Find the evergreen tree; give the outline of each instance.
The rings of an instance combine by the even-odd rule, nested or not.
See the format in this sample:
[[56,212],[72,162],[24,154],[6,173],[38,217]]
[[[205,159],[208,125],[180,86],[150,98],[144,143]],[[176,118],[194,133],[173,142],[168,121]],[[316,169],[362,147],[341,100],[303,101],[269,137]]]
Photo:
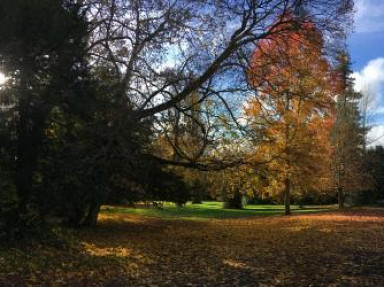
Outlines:
[[10,78],[6,85],[2,88],[1,93],[7,101],[2,103],[1,115],[9,120],[1,122],[3,134],[8,140],[7,144],[2,146],[2,152],[6,154],[9,161],[7,166],[3,166],[7,171],[8,176],[14,180],[11,184],[14,188],[2,190],[3,194],[15,189],[18,201],[17,211],[7,219],[10,226],[25,225],[32,225],[24,220],[31,210],[39,211],[36,186],[39,182],[38,164],[49,123],[49,116],[56,106],[67,104],[78,93],[84,66],[84,51],[86,43],[87,28],[85,17],[82,13],[80,6],[73,1],[49,0],[36,0],[28,1],[18,0],[12,1],[6,0],[0,2],[0,17],[2,21],[0,28],[0,59],[3,72]]
[[359,103],[362,95],[354,91],[353,84],[353,80],[351,76],[350,60],[349,55],[345,52],[338,54],[338,66],[336,67],[337,89],[338,92],[336,102],[335,120],[332,135],[332,139],[334,150],[333,168],[334,174],[334,182],[337,189],[338,202],[340,209],[344,208],[345,199],[348,194],[363,189],[368,180],[367,176],[363,171],[363,162],[365,143],[365,137],[367,130],[363,125],[360,113]]

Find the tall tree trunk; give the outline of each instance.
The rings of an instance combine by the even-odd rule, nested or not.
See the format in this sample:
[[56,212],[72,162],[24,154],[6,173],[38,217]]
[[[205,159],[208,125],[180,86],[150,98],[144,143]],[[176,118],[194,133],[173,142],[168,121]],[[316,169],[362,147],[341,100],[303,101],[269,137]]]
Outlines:
[[15,184],[17,188],[17,192],[20,199],[20,206],[22,210],[34,199],[32,195],[34,176],[36,172],[38,159],[38,153],[44,137],[45,122],[48,115],[48,109],[41,109],[38,111],[30,111],[32,109],[26,101],[28,100],[24,98],[23,103],[20,103],[20,117],[17,129],[17,153],[15,175]]
[[290,178],[285,178],[284,184],[285,183],[284,197],[284,201],[285,215],[289,215],[291,214],[290,201],[291,182]]
[[83,226],[94,226],[96,225],[98,220],[98,216],[100,211],[101,206],[100,201],[95,198],[94,198],[89,208],[88,213],[85,218],[84,223],[83,221]]
[[100,199],[96,196],[88,196],[79,202],[77,206],[73,209],[69,215],[69,221],[72,225],[80,227],[85,226],[94,226],[97,224],[98,216],[100,211],[101,203]]
[[[27,206],[32,200],[32,192],[34,176],[36,171],[38,158],[38,152],[44,136],[45,122],[49,112],[48,105],[36,105],[38,96],[36,96],[37,90],[32,90],[31,87],[35,88],[31,81],[34,73],[31,69],[34,64],[34,60],[29,57],[29,52],[25,51],[25,56],[23,60],[24,64],[21,69],[20,82],[20,88],[18,92],[19,102],[17,107],[19,116],[17,124],[16,161],[15,159],[15,183],[20,201],[20,205],[21,211],[25,210]],[[44,93],[45,91],[39,89],[38,93]]]
[[343,188],[339,186],[338,189],[338,208],[340,209],[344,209],[345,206],[344,205],[345,198],[343,190]]
[[15,162],[15,184],[17,189],[17,193],[20,200],[20,206],[21,212],[25,211],[32,195],[33,177],[35,172],[37,157],[35,138],[33,133],[35,128],[32,117],[31,106],[32,97],[29,88],[29,79],[32,74],[28,67],[24,67],[23,70],[20,81],[21,88],[19,94],[20,100],[18,108],[19,117],[17,125],[16,161]]
[[[292,160],[291,157],[291,149],[292,139],[290,131],[290,126],[289,122],[285,122],[285,149],[286,163],[288,171],[291,167]],[[291,214],[290,203],[291,183],[290,172],[285,171],[285,176],[284,183],[285,187],[284,194],[284,203],[285,215],[289,215]],[[291,96],[290,94],[286,94],[286,102],[285,104],[284,117],[288,111],[290,111],[291,107],[290,102],[291,104]]]
[[18,196],[20,200],[20,205],[21,209],[26,209],[27,204],[30,202],[31,198],[33,181],[34,169],[36,161],[36,157],[35,152],[32,147],[30,143],[29,137],[25,131],[19,132],[19,137],[17,147],[16,174],[15,172],[15,182],[17,189]]

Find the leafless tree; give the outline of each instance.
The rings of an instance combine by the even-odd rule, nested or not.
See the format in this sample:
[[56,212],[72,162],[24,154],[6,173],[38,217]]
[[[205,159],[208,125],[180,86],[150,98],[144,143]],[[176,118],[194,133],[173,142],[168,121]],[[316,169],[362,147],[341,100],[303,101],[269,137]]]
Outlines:
[[[200,156],[204,155],[208,147],[215,148],[215,140],[225,124],[242,129],[238,119],[243,102],[247,96],[248,88],[246,77],[250,55],[260,40],[267,38],[276,33],[284,33],[293,29],[298,29],[300,23],[310,19],[324,35],[329,47],[337,47],[336,42],[343,42],[353,8],[353,0],[164,0],[85,0],[79,1],[88,17],[91,29],[88,50],[89,58],[94,68],[104,67],[107,71],[100,80],[112,82],[116,100],[129,109],[131,115],[139,119],[152,118],[162,131],[175,113],[182,114],[186,117],[198,114],[190,104],[198,105],[201,109],[199,116],[200,132],[204,133]],[[181,156],[179,161],[185,165],[199,163],[199,157],[189,157],[175,146]],[[186,100],[192,93],[199,93],[199,102]],[[113,129],[118,133],[123,126],[117,125]],[[293,13],[297,15],[292,22],[292,17],[285,17]]]

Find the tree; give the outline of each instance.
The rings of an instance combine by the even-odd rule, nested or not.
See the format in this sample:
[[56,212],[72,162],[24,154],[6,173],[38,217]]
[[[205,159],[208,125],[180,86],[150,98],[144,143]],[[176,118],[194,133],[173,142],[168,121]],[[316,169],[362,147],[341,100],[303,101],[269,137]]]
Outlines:
[[[286,1],[276,0],[248,1],[214,1],[186,0],[172,2],[159,0],[111,1],[83,1],[92,24],[92,37],[88,50],[96,66],[107,64],[112,66],[117,79],[115,89],[128,96],[125,99],[126,104],[132,107],[137,117],[142,118],[153,117],[162,122],[171,121],[169,111],[176,110],[182,114],[186,111],[179,105],[195,92],[201,95],[199,101],[204,109],[210,101],[217,103],[218,108],[206,114],[210,120],[218,118],[225,113],[231,125],[238,126],[234,106],[239,107],[239,100],[233,99],[236,103],[230,104],[232,94],[243,95],[247,93],[246,78],[249,57],[258,41],[273,35],[295,30],[298,22],[306,21],[305,17],[299,17],[294,21],[286,16],[293,11],[304,9],[313,22],[330,39],[340,39],[353,7],[353,2],[348,0],[332,1],[328,0],[302,1],[290,0]],[[203,168],[208,165],[224,166],[227,162],[220,159],[213,162],[202,154],[201,158],[178,157],[177,162],[161,159],[165,162]],[[217,132],[208,133],[207,148],[214,148]]]
[[[65,210],[77,224],[95,224],[100,205],[113,187],[122,186],[121,178],[127,177],[129,182],[148,187],[146,183],[149,175],[159,173],[178,182],[172,174],[164,175],[163,163],[202,169],[220,169],[242,163],[243,159],[219,158],[210,156],[217,145],[218,134],[225,125],[239,126],[234,108],[239,100],[229,101],[229,94],[246,94],[247,88],[244,73],[248,68],[247,59],[255,44],[271,35],[295,29],[296,24],[283,15],[302,5],[303,1],[290,0],[234,1],[219,1],[111,0],[30,0],[5,0],[0,3],[1,28],[0,58],[2,69],[10,79],[6,87],[0,91],[6,102],[2,103],[1,118],[7,119],[1,123],[0,134],[6,139],[1,142],[2,168],[13,180],[1,182],[9,188],[10,194],[16,193],[19,202],[15,217],[17,222],[31,208],[44,213],[48,208],[41,195],[46,194],[47,202],[62,202],[74,189],[74,199]],[[198,106],[204,115],[205,130],[202,147],[196,155],[191,157],[185,152],[179,152],[181,156],[176,161],[156,156],[151,145],[159,125],[170,121],[174,111],[195,117],[197,111],[190,112],[192,106]],[[323,32],[330,36],[343,31],[343,25],[348,19],[352,1],[333,1],[315,0],[306,8]],[[188,97],[196,92],[200,95],[197,104],[193,101],[186,105]],[[326,12],[326,17],[317,17],[319,11]],[[164,134],[165,130],[160,128],[158,132]],[[60,196],[55,200],[56,191]]]
[[359,104],[362,95],[354,91],[351,74],[349,54],[342,52],[338,55],[338,64],[335,75],[338,94],[334,127],[332,132],[332,136],[334,153],[333,167],[334,173],[334,182],[337,189],[339,208],[343,209],[346,196],[347,193],[352,193],[366,188],[370,186],[370,179],[367,173],[364,172],[363,163],[363,159],[365,151],[365,141],[367,130],[361,116]]
[[285,208],[285,214],[290,214],[290,205],[291,191],[309,188],[315,188],[319,183],[322,187],[330,177],[327,173],[329,164],[330,146],[330,136],[332,100],[332,88],[330,84],[331,68],[323,53],[323,43],[321,33],[311,21],[298,26],[298,30],[287,34],[272,36],[260,42],[252,57],[249,73],[249,81],[256,90],[256,96],[249,100],[246,108],[246,112],[250,119],[250,128],[255,129],[264,135],[260,146],[255,147],[253,158],[264,157],[272,159],[267,168],[268,172],[268,188],[283,193]]
[[10,79],[0,92],[7,101],[2,103],[2,116],[9,116],[7,122],[2,122],[4,134],[9,144],[2,147],[4,153],[8,154],[9,165],[5,167],[9,176],[13,179],[12,185],[15,187],[19,203],[18,209],[10,226],[17,225],[21,218],[20,214],[25,214],[36,204],[35,191],[38,161],[41,154],[49,117],[54,107],[60,104],[64,104],[71,99],[71,94],[81,94],[79,83],[85,66],[84,57],[84,49],[86,45],[85,36],[87,32],[84,15],[80,12],[80,6],[68,1],[51,0],[35,1],[5,1],[0,2],[0,15],[2,22],[0,29],[0,58],[3,71]]
[[365,155],[364,160],[364,170],[369,174],[372,179],[373,183],[372,187],[371,194],[373,193],[373,198],[376,200],[384,200],[384,148],[381,146],[375,146],[377,147],[368,149]]

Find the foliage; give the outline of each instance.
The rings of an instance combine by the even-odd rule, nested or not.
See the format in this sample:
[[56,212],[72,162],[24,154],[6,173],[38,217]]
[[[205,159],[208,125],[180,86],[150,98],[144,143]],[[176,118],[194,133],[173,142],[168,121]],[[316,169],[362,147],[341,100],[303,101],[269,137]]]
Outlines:
[[[271,1],[269,6],[259,1],[218,2],[145,0],[141,1],[5,0],[0,2],[0,65],[8,80],[0,89],[1,100],[0,120],[0,164],[2,193],[0,206],[12,209],[13,216],[5,216],[9,222],[1,226],[10,231],[16,222],[22,226],[43,226],[43,220],[67,222],[80,226],[96,224],[101,204],[107,200],[122,198],[132,202],[147,197],[165,200],[173,200],[181,205],[187,200],[189,190],[203,184],[194,179],[187,189],[182,180],[189,177],[164,165],[170,164],[194,168],[219,170],[237,164],[243,159],[241,155],[234,159],[227,154],[220,158],[214,153],[222,139],[230,142],[238,133],[232,129],[239,126],[234,113],[239,101],[228,102],[228,94],[244,95],[247,90],[245,77],[248,66],[246,60],[257,42],[273,35],[296,29],[294,23],[285,17],[293,10],[304,7],[301,1]],[[352,10],[351,1],[341,0],[332,2],[317,1],[306,9],[329,39],[335,39],[334,32],[342,32]],[[179,130],[180,141],[170,147],[176,158],[161,157],[154,149],[155,142],[167,136],[169,125],[177,117],[173,130]],[[327,17],[317,17],[319,11]]]
[[[3,61],[3,70],[11,79],[1,90],[4,100],[1,115],[4,120],[1,127],[1,135],[4,140],[1,147],[3,172],[15,182],[1,181],[10,189],[1,189],[6,194],[4,198],[12,197],[15,190],[18,202],[14,202],[14,215],[9,218],[12,222],[5,229],[10,231],[15,221],[11,218],[21,216],[16,222],[23,221],[24,215],[30,214],[40,222],[42,218],[52,219],[58,217],[60,221],[80,225],[92,225],[96,223],[100,204],[114,193],[117,198],[129,197],[133,198],[140,192],[158,196],[160,192],[173,194],[181,202],[185,201],[181,192],[179,197],[177,191],[183,187],[181,180],[169,173],[163,172],[162,167],[147,155],[151,133],[151,119],[140,119],[135,116],[123,93],[114,87],[117,83],[105,73],[109,68],[100,66],[93,70],[86,54],[89,27],[83,9],[74,2],[50,1],[33,2],[5,1],[0,4],[0,12],[5,23],[0,30],[0,34],[5,41],[0,47],[0,55]],[[171,200],[171,196],[162,194],[163,200]],[[8,25],[13,29],[2,29]],[[23,47],[29,47],[28,52]]]
[[206,179],[207,177],[207,191],[213,199],[214,198],[223,201],[223,208],[239,209],[243,208],[245,198],[254,196],[256,192],[255,187],[255,178],[254,174],[252,170],[244,166],[237,166],[234,168],[218,171],[213,171],[207,172]]
[[324,189],[330,180],[329,168],[330,148],[330,130],[332,123],[333,90],[331,84],[331,68],[329,63],[323,55],[323,47],[322,36],[313,23],[307,22],[300,27],[294,32],[272,36],[261,42],[252,57],[249,73],[249,81],[256,90],[256,96],[249,100],[246,107],[246,113],[249,119],[249,128],[261,134],[262,138],[255,145],[251,160],[256,162],[262,159],[268,163],[265,171],[258,176],[260,180],[258,188],[261,192],[270,194],[283,193],[287,204],[287,213],[289,213],[289,202],[291,189],[300,194],[309,190]]
[[15,187],[18,203],[8,220],[6,231],[16,230],[20,231],[41,223],[35,188],[39,181],[39,175],[37,169],[39,156],[41,155],[49,116],[53,108],[58,105],[67,105],[72,93],[79,94],[78,88],[84,65],[84,59],[83,50],[85,42],[86,25],[77,5],[56,1],[4,1],[0,2],[0,15],[2,22],[0,33],[2,40],[0,47],[0,58],[3,72],[11,79],[1,88],[2,102],[1,118],[6,120],[1,122],[1,131],[2,135],[1,152],[6,162],[2,162],[1,168],[13,183],[4,183],[11,187],[1,191],[12,195]]
[[336,83],[338,92],[334,126],[332,132],[333,159],[332,164],[334,174],[333,179],[334,184],[337,188],[338,194],[339,207],[343,209],[345,199],[348,194],[352,198],[358,192],[369,189],[372,184],[372,180],[369,175],[365,171],[363,165],[366,145],[365,140],[368,129],[364,126],[359,105],[359,101],[363,95],[354,91],[350,59],[347,53],[343,52],[338,55],[338,64],[335,77],[337,79]]
[[368,173],[373,182],[371,189],[374,198],[380,200],[384,200],[384,148],[381,146],[376,146],[375,148],[371,148],[367,150],[365,155],[363,164],[364,166],[364,172]]

